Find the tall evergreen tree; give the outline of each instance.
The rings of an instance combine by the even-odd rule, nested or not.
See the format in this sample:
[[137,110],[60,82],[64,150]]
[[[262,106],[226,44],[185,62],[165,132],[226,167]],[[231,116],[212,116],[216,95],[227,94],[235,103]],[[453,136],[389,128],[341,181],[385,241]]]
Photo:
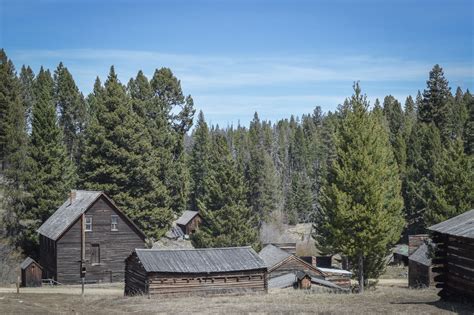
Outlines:
[[265,221],[271,212],[275,210],[277,206],[277,201],[275,193],[278,185],[274,165],[272,159],[265,146],[265,137],[263,128],[257,113],[255,113],[253,119],[250,124],[249,133],[249,143],[250,147],[249,154],[249,159],[246,171],[246,180],[249,187],[247,197],[248,203],[254,213],[258,218],[260,222]]
[[8,60],[2,50],[0,53],[0,107],[6,110],[5,115],[2,119],[2,133],[4,136],[4,157],[3,162],[4,168],[1,173],[1,188],[3,197],[0,206],[4,211],[0,220],[0,224],[14,245],[25,247],[23,228],[25,212],[25,186],[27,182],[27,161],[28,139],[26,127],[26,109],[22,100],[20,83],[16,76],[15,70],[12,62]]
[[423,122],[428,123],[433,122],[440,129],[442,137],[449,137],[449,123],[451,112],[450,104],[451,94],[449,85],[444,75],[443,70],[437,63],[430,72],[428,81],[427,82],[427,87],[423,93],[423,99],[418,108],[419,119]]
[[74,166],[68,157],[63,141],[62,131],[58,124],[53,98],[53,81],[50,72],[41,68],[35,83],[35,102],[33,108],[32,128],[30,150],[29,154],[30,160],[27,189],[30,196],[27,208],[29,210],[28,218],[34,222],[30,227],[29,231],[28,238],[33,244],[36,240],[36,229],[42,223],[60,206],[68,192],[75,185],[75,171]]
[[323,212],[316,222],[317,240],[320,244],[337,252],[347,255],[354,268],[359,280],[360,290],[363,291],[364,285],[368,278],[377,278],[384,269],[384,260],[390,248],[399,238],[403,227],[402,210],[403,204],[400,195],[400,182],[397,166],[391,149],[387,132],[378,115],[369,112],[366,98],[362,95],[358,83],[354,87],[355,93],[347,104],[342,109],[342,118],[337,128],[336,135],[336,146],[337,158],[331,168],[332,175],[331,180],[324,189],[321,201]]
[[22,101],[24,105],[25,109],[26,122],[27,132],[31,134],[32,111],[33,105],[35,101],[34,86],[35,76],[30,66],[26,66],[23,65],[21,69],[19,77],[21,94]]
[[59,124],[63,131],[63,137],[68,153],[70,159],[76,163],[78,159],[79,146],[82,140],[84,130],[86,121],[86,107],[84,98],[77,87],[71,74],[61,61],[55,71],[54,76],[54,100],[57,111],[59,115]]
[[222,247],[252,245],[257,248],[257,233],[255,228],[256,224],[255,219],[249,207],[246,206],[246,193],[242,175],[238,173],[234,160],[229,150],[227,142],[223,134],[216,133],[213,137],[209,172],[205,180],[205,192],[198,200],[199,211],[203,217],[203,223],[195,234],[193,234],[193,243],[198,247]]
[[87,129],[86,145],[82,162],[83,185],[89,189],[97,189],[106,191],[117,203],[145,232],[150,237],[160,237],[170,226],[172,219],[172,214],[169,208],[169,196],[160,180],[156,163],[157,156],[152,148],[152,141],[144,122],[133,109],[131,100],[126,94],[125,89],[118,79],[112,66],[103,91],[96,100],[96,113]]
[[205,189],[205,180],[209,172],[211,148],[209,129],[202,112],[200,111],[195,129],[193,133],[193,137],[194,143],[192,148],[189,167],[190,167],[191,183],[190,205],[192,210],[197,211],[198,209],[198,199],[204,195]]

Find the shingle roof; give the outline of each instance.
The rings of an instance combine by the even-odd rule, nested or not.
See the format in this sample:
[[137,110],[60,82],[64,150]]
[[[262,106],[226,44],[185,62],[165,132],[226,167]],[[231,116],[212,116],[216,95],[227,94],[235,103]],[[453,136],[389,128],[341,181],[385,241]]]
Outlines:
[[195,211],[185,210],[182,215],[176,220],[176,224],[183,225],[187,225],[198,213],[199,212]]
[[261,269],[266,269],[265,263],[251,247],[231,247],[227,248],[213,248],[191,249],[171,249],[167,250],[157,249],[136,249],[135,251],[140,261],[147,272],[163,272],[186,273],[202,273],[225,272]]
[[409,260],[417,262],[426,266],[431,266],[431,258],[428,257],[428,247],[426,243],[424,243],[418,247],[413,254],[409,256]]
[[474,209],[473,209],[450,219],[432,226],[427,229],[437,232],[454,236],[459,236],[469,238],[474,238]]
[[37,265],[36,261],[29,257],[28,257],[20,264],[20,268],[22,269],[26,269],[31,263],[36,263]]
[[169,238],[170,239],[176,239],[184,237],[185,235],[181,228],[179,228],[179,227],[175,225],[171,227],[169,231],[166,232],[165,237]]
[[37,232],[53,240],[57,240],[69,227],[72,224],[88,209],[88,207],[103,193],[99,191],[93,191],[75,190],[76,196],[72,203],[71,203],[69,198],[54,212],[52,216],[47,219],[39,228]]
[[263,260],[268,268],[270,268],[282,261],[288,257],[292,255],[291,254],[271,244],[270,244],[266,246],[259,252],[259,255]]

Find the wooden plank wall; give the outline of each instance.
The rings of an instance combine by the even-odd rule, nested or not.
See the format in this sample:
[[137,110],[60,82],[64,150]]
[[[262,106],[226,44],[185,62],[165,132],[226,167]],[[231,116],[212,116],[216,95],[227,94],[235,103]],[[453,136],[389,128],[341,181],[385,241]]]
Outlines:
[[39,235],[40,243],[40,257],[39,262],[43,269],[43,273],[42,278],[49,279],[56,279],[56,242],[42,235]]
[[409,272],[408,276],[409,286],[413,288],[428,287],[431,285],[431,268],[422,264],[415,262],[417,261],[410,260],[409,263]]
[[138,259],[135,253],[128,257],[125,263],[125,295],[132,295],[147,294],[148,292],[147,274],[145,270]]
[[439,295],[445,298],[464,298],[468,300],[474,299],[474,239],[444,235],[444,234],[435,233],[434,237],[434,241],[437,245],[437,249],[436,256],[433,260],[434,268],[433,270],[440,273],[435,278],[437,288],[442,288]]
[[232,293],[255,292],[267,292],[267,286],[266,272],[263,270],[255,270],[253,271],[244,271],[229,273],[199,274],[162,274],[156,273],[148,274],[149,295],[176,294],[215,294]]
[[[86,215],[92,215],[92,232],[85,232],[85,236],[86,282],[100,282],[123,281],[124,277],[125,264],[125,260],[135,248],[144,248],[144,242],[129,223],[115,211],[112,205],[103,197],[99,198],[86,213]],[[78,283],[81,281],[80,276],[81,244],[81,223],[79,219],[61,238],[58,242],[58,256],[57,260],[58,268],[58,281],[62,283]],[[91,259],[92,244],[98,244],[100,248],[100,264],[91,265],[90,257]],[[119,215],[118,220],[118,231],[111,231],[111,215]]]

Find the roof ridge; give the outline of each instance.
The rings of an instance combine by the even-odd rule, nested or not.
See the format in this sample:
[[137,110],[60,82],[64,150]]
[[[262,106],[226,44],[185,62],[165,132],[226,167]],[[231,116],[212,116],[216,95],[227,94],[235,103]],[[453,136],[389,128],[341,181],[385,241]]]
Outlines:
[[250,246],[238,246],[236,247],[226,247],[206,248],[173,248],[167,249],[163,248],[136,248],[135,251],[192,251],[213,250],[221,250],[242,249],[252,249],[252,247]]

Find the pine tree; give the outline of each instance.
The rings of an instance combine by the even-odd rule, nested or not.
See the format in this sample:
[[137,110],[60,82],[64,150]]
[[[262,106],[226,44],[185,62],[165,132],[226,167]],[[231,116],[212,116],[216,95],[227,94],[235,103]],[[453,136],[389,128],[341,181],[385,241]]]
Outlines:
[[160,158],[162,174],[171,198],[171,207],[176,213],[180,213],[186,206],[188,200],[189,186],[189,174],[186,165],[186,159],[184,149],[184,138],[186,133],[191,128],[194,115],[194,105],[191,96],[184,97],[179,80],[173,74],[169,68],[162,68],[156,70],[150,83],[154,97],[149,111],[150,116],[154,119],[157,132],[152,134],[152,139],[154,146],[160,146],[164,149]]
[[466,154],[470,155],[470,156],[474,155],[474,97],[467,91],[464,96],[465,102],[467,109],[467,113],[468,113],[463,133],[464,145],[465,150]]
[[72,76],[66,67],[61,62],[54,73],[54,100],[57,111],[59,115],[59,124],[63,131],[63,136],[69,158],[76,163],[78,159],[79,146],[82,140],[86,119],[86,107],[84,99],[77,86],[76,85]]
[[389,132],[389,137],[397,163],[402,174],[405,172],[406,160],[406,147],[405,138],[403,133],[404,123],[404,115],[402,110],[401,105],[393,96],[390,95],[385,97],[383,107],[383,114],[387,120],[390,133]]
[[434,167],[433,171],[435,184],[433,188],[434,193],[432,197],[426,199],[427,207],[424,216],[424,220],[428,226],[447,220],[473,208],[474,206],[474,158],[465,155],[462,140],[457,140],[450,143],[447,148],[441,151],[438,162]]
[[112,66],[104,89],[96,100],[95,109],[96,113],[87,129],[86,142],[82,167],[83,184],[86,188],[106,191],[128,215],[144,230],[148,237],[158,238],[169,228],[172,220],[172,214],[169,208],[169,195],[159,179],[155,152],[152,148],[151,138],[145,123],[133,109],[131,101],[127,95],[123,86],[118,80],[113,67]]
[[427,123],[434,122],[436,126],[440,129],[442,137],[449,137],[449,122],[451,113],[450,102],[451,95],[450,88],[446,79],[445,79],[443,70],[437,63],[430,72],[428,81],[427,82],[427,87],[423,93],[423,99],[418,108],[419,117],[421,121]]
[[25,108],[26,124],[27,132],[31,133],[32,112],[33,104],[35,103],[34,86],[35,76],[32,70],[29,66],[26,67],[23,65],[20,72],[19,78],[21,93],[21,97]]
[[30,226],[27,237],[31,243],[35,243],[37,235],[35,230],[42,223],[61,205],[70,189],[74,186],[76,178],[74,166],[67,155],[66,149],[63,143],[63,135],[58,123],[53,98],[53,81],[50,72],[41,68],[35,83],[35,102],[33,108],[32,128],[30,150],[29,154],[30,160],[27,189],[30,196],[27,205],[28,212],[27,217],[34,222]]
[[246,193],[242,175],[238,173],[235,163],[229,150],[227,142],[223,134],[219,133],[214,133],[212,143],[212,154],[210,158],[210,169],[205,181],[205,192],[198,200],[199,211],[203,217],[203,223],[195,234],[193,234],[193,242],[196,247],[224,247],[249,245],[258,246],[257,240],[256,223],[249,207],[247,207],[245,197]]
[[406,186],[404,192],[404,196],[409,234],[416,234],[425,233],[425,229],[427,225],[425,221],[426,217],[425,213],[428,211],[429,201],[435,198],[436,180],[434,173],[434,169],[438,167],[439,161],[439,154],[442,150],[441,139],[439,131],[433,123],[427,124],[419,121],[414,127],[408,143],[407,158],[407,171]]
[[[26,113],[26,109],[21,97],[21,88],[20,83],[16,76],[15,70],[12,62],[6,58],[6,55],[2,55],[0,67],[0,104],[6,111],[2,126],[4,128],[4,170],[1,172],[2,176],[1,184],[2,182],[3,197],[0,205],[4,210],[0,221],[4,229],[12,244],[25,247],[22,223],[25,224],[24,218],[26,210],[24,206],[26,195],[25,188],[27,181],[27,162],[28,140],[26,125],[27,118]],[[3,50],[0,54],[4,54]]]
[[194,142],[191,153],[189,169],[190,167],[191,183],[190,205],[192,210],[197,211],[198,209],[198,199],[205,194],[205,179],[209,171],[210,165],[209,157],[211,153],[209,129],[202,112],[200,111],[195,129],[193,133],[193,138]]
[[259,222],[266,221],[270,213],[276,209],[277,205],[277,201],[275,193],[278,184],[276,178],[274,166],[272,159],[265,146],[265,137],[262,125],[256,112],[253,119],[250,124],[249,133],[249,159],[246,171],[246,180],[249,187],[247,197],[248,203],[254,214],[258,217]]
[[355,93],[342,109],[341,119],[336,132],[336,146],[337,158],[331,168],[331,181],[324,187],[321,202],[324,217],[319,217],[316,223],[317,241],[324,246],[347,256],[352,264],[359,279],[360,291],[363,292],[364,284],[368,278],[377,278],[383,270],[383,262],[390,248],[399,238],[403,227],[402,210],[403,204],[400,195],[400,181],[396,163],[390,146],[388,133],[377,115],[369,112],[366,97],[362,96],[358,83],[354,87]]

